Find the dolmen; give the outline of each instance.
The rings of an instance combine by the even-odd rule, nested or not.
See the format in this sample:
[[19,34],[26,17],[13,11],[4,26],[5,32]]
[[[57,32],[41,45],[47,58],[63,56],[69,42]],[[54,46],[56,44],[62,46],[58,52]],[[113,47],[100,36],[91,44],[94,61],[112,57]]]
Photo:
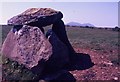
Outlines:
[[[28,69],[39,76],[39,77],[34,80],[44,80],[52,82],[59,82],[53,80],[69,80],[69,82],[74,82],[76,81],[72,74],[71,73],[70,74],[68,70],[74,70],[85,69],[89,68],[93,66],[93,63],[92,63],[89,55],[84,55],[81,53],[75,53],[75,52],[68,39],[65,28],[64,22],[62,21],[63,15],[60,11],[58,11],[48,8],[32,8],[28,9],[22,13],[16,16],[15,16],[8,20],[8,25],[12,25],[13,27],[8,34],[2,46],[2,47],[1,51],[4,56],[12,60],[17,62],[21,65],[23,65]],[[52,26],[52,29],[50,29],[46,32],[44,31],[44,27],[50,25]]]
[[[46,77],[49,79],[46,80],[52,80],[49,77],[49,75],[54,75],[51,77],[55,76],[54,79],[59,77],[56,76],[62,75],[63,73],[67,74],[69,72],[64,71],[60,72],[63,67],[64,66],[70,62],[71,53],[74,53],[74,50],[71,45],[68,39],[66,32],[64,23],[61,19],[63,18],[63,14],[59,11],[56,11],[52,9],[48,8],[31,8],[29,9],[28,9],[22,13],[16,16],[15,16],[8,20],[8,25],[13,25],[13,27],[9,33],[8,34],[3,44],[2,49],[2,54],[7,57],[13,60],[18,62],[18,63],[23,65],[34,73],[39,74],[41,77],[42,78],[46,79]],[[44,27],[49,25],[52,25],[52,29],[48,30],[48,31],[46,34],[44,31]],[[45,77],[42,76],[47,76]],[[62,74],[60,74],[61,72]]]

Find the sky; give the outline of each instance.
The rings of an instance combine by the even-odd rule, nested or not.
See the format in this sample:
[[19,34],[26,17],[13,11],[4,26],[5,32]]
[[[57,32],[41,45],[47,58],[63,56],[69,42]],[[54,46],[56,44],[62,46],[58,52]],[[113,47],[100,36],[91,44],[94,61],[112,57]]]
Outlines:
[[46,7],[61,11],[63,14],[63,18],[62,20],[66,23],[64,24],[71,22],[77,22],[82,24],[83,23],[90,23],[94,25],[94,26],[101,27],[113,27],[118,26],[118,2],[2,2],[1,13],[2,15],[0,15],[1,16],[2,16],[0,21],[0,24],[7,24],[7,20],[14,16],[15,16],[21,13],[27,9],[30,8],[44,8]]

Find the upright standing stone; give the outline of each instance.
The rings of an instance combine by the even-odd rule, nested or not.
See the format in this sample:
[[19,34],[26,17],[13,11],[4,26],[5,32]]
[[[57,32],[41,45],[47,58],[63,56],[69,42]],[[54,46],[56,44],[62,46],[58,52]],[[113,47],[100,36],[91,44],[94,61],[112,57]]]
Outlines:
[[74,55],[75,51],[74,50],[68,39],[66,32],[65,26],[63,21],[61,20],[57,20],[59,21],[56,21],[53,25],[52,29],[53,31],[62,42],[68,47],[69,54],[70,60],[75,54]]

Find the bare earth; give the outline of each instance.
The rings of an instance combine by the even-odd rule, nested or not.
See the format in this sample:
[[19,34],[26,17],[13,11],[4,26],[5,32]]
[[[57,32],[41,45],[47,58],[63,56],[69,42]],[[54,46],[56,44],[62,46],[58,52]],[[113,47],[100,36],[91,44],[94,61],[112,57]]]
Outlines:
[[99,53],[99,52],[88,49],[75,48],[74,46],[75,51],[78,53],[82,53],[89,54],[91,58],[92,62],[94,62],[95,65],[92,67],[88,69],[84,70],[78,70],[70,71],[73,75],[78,81],[81,80],[120,80],[120,74],[119,67],[112,64],[114,63],[111,63],[107,58],[107,54],[109,53],[101,53],[103,52]]

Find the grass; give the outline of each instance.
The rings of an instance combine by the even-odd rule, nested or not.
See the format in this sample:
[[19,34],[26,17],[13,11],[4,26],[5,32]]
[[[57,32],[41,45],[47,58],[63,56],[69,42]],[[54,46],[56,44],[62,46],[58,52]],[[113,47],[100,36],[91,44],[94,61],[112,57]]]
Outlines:
[[[120,62],[118,58],[118,56],[120,56],[119,52],[118,54],[118,49],[120,46],[120,42],[117,40],[120,39],[120,37],[118,37],[118,32],[110,30],[103,29],[99,29],[95,28],[94,29],[88,28],[72,27],[66,27],[67,33],[69,40],[74,47],[79,48],[86,49],[95,50],[102,55],[102,54],[109,55],[108,60],[109,60],[116,65],[119,65],[119,61]],[[105,54],[106,53],[108,54]]]
[[8,33],[12,28],[14,26],[5,25],[1,25],[3,26],[0,26],[2,29],[2,43],[3,43]]
[[3,75],[5,80],[33,80],[38,76],[34,74],[29,70],[22,65],[20,65],[16,62],[9,59],[3,56],[3,60],[2,58],[3,63],[2,66],[3,64],[2,71],[2,75]]
[[[94,29],[86,28],[72,27],[67,27],[67,32],[69,39],[72,44],[79,43],[86,44],[84,46],[88,45],[88,44],[92,45],[90,44],[95,45],[100,45],[98,46],[102,45],[106,45],[111,47],[116,48],[119,46],[120,46],[118,42],[118,32],[106,30],[104,29]],[[93,46],[88,46],[91,47]]]

